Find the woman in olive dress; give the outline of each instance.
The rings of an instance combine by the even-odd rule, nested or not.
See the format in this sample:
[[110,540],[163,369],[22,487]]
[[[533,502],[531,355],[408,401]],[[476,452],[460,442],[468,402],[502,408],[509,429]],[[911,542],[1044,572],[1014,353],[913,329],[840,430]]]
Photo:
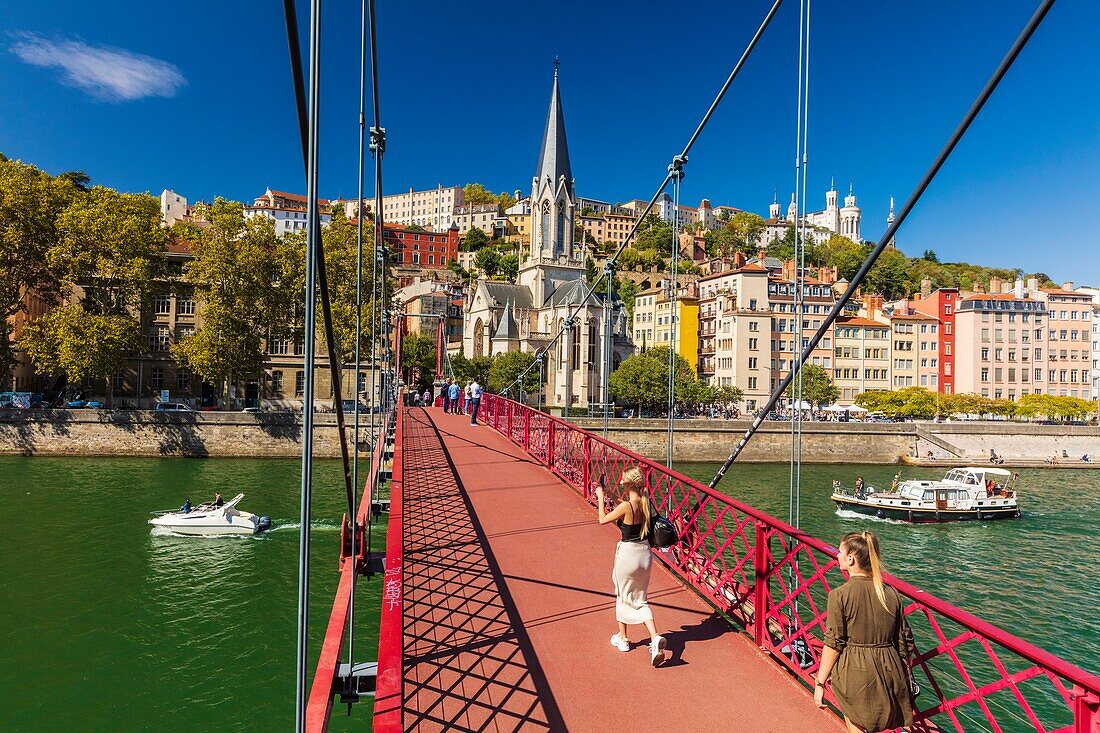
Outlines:
[[839,707],[844,714],[849,733],[875,733],[913,724],[913,710],[908,661],[916,653],[911,632],[903,614],[903,602],[898,592],[883,585],[881,554],[877,537],[871,531],[846,534],[841,541],[838,558],[840,568],[849,575],[849,581],[829,592],[824,647],[815,685],[815,701],[822,708],[825,685],[830,682]]

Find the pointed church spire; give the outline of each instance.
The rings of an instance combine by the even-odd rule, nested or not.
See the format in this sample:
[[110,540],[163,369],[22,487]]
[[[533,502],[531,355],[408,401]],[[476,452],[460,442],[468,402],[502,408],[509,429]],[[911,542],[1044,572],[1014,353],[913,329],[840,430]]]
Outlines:
[[830,191],[835,191],[835,176],[831,176],[830,185]]
[[518,330],[512,312],[512,300],[507,300],[505,308],[493,337],[493,340],[514,340],[518,338]]
[[535,177],[540,183],[549,177],[555,187],[560,177],[564,175],[567,185],[571,185],[573,178],[571,172],[563,113],[559,90],[558,75],[558,61],[555,57],[555,68],[552,93],[539,157]]

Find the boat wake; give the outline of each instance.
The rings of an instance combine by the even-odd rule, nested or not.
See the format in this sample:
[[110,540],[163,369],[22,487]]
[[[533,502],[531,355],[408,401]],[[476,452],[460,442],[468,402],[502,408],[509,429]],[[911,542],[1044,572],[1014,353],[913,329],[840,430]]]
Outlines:
[[[313,521],[310,526],[312,531],[334,531],[339,532],[341,528],[339,523],[329,520]],[[272,533],[284,530],[298,530],[302,527],[300,522],[273,522],[273,526],[267,533]]]
[[863,514],[849,510],[841,509],[835,511],[836,516],[846,519],[877,522],[890,524],[905,525],[910,523],[902,520],[884,518]]

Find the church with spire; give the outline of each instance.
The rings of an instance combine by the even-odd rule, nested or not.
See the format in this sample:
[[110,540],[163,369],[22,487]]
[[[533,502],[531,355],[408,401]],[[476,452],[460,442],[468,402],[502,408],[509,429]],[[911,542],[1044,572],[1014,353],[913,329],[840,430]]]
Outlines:
[[[633,351],[625,310],[617,297],[612,301],[610,323],[605,322],[605,292],[593,294],[579,309],[587,290],[584,243],[573,240],[577,198],[571,169],[556,61],[552,92],[531,189],[529,243],[521,246],[519,271],[516,283],[492,280],[476,280],[466,300],[463,335],[463,353],[468,359],[513,351],[544,352],[557,334],[562,334],[547,355],[544,390],[548,407],[583,407],[602,401],[602,371],[605,329],[611,328],[612,348],[609,358],[611,372]],[[574,309],[578,310],[571,331],[566,332],[566,319]]]

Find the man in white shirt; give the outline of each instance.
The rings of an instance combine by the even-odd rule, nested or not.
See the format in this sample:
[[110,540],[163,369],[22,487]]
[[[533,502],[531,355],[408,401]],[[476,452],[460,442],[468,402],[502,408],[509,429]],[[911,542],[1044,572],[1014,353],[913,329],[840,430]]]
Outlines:
[[483,391],[482,386],[475,380],[469,385],[470,403],[470,407],[471,425],[477,425],[477,415]]

